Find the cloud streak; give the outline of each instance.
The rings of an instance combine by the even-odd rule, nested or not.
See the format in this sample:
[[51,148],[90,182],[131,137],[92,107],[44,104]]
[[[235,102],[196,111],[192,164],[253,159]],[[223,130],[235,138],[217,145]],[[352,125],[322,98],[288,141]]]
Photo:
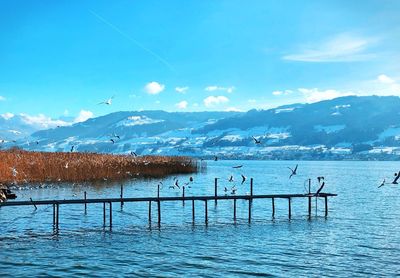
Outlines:
[[203,100],[205,106],[207,107],[211,107],[215,106],[229,102],[229,99],[227,97],[223,96],[209,96]]
[[283,56],[282,59],[291,61],[308,62],[343,62],[362,61],[369,60],[375,57],[375,54],[369,53],[366,50],[377,41],[377,39],[371,38],[364,38],[359,36],[355,36],[347,33],[342,33],[322,42],[310,44],[303,47],[296,53]]
[[150,49],[146,47],[141,43],[124,32],[116,26],[95,12],[91,10],[89,10],[90,13],[102,22],[111,28],[125,38],[143,50],[148,53],[159,61],[172,71],[175,72],[175,70],[171,64],[165,59]]

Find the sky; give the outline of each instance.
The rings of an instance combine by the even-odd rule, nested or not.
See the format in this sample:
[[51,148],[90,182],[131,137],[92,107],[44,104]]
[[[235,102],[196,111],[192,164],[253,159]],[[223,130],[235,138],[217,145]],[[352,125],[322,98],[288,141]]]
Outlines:
[[[400,1],[377,0],[331,1],[255,1],[218,0],[120,1],[44,1],[0,0],[0,116],[7,117],[18,114],[28,115],[40,121],[68,117],[77,122],[93,117],[119,111],[152,110],[181,111],[217,111],[265,109],[287,104],[313,102],[348,95],[400,95]],[[111,98],[111,106],[100,102],[106,102]]]

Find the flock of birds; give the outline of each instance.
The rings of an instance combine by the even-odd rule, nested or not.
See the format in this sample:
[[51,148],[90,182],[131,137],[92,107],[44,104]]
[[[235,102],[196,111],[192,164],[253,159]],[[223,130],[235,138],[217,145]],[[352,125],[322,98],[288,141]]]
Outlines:
[[[173,179],[173,183],[167,188],[176,190],[176,189],[180,190],[184,190],[184,188],[191,188],[191,186],[194,181],[193,177],[191,176],[190,175],[189,181],[185,181],[182,185],[179,180],[176,176]],[[232,173],[227,180],[229,183],[234,184],[229,188],[225,186],[224,187],[224,193],[227,194],[235,195],[237,192],[237,187],[236,187],[234,175]],[[319,186],[315,194],[316,195],[320,194],[323,189],[325,186],[325,178],[322,176],[318,176],[317,179]],[[297,175],[298,163],[294,168],[288,167],[287,167],[290,171],[289,179],[293,178],[292,177]],[[239,179],[240,185],[242,185],[246,182],[247,178],[245,175],[241,174]],[[233,169],[240,169],[244,166],[242,165],[232,166]],[[165,186],[164,185],[162,181],[160,181],[158,185],[161,187]],[[214,160],[214,162],[218,160],[216,156]],[[248,191],[247,194],[251,194]],[[219,179],[221,178],[216,178]]]
[[[400,171],[394,174],[394,178],[392,182],[391,183],[391,184],[396,185],[398,184],[398,180],[400,179]],[[382,183],[377,187],[380,188],[385,185],[386,185],[386,179],[383,179]]]

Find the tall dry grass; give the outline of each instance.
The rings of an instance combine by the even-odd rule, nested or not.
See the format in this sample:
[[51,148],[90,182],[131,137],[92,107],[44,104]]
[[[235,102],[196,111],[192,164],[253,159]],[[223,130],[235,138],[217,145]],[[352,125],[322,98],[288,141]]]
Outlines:
[[0,183],[6,184],[15,183],[60,182],[83,182],[103,180],[116,180],[127,179],[135,177],[160,177],[173,174],[181,174],[197,172],[197,160],[186,157],[156,156],[143,156],[135,157],[128,155],[118,155],[93,153],[37,152],[30,152],[17,149],[0,151]]

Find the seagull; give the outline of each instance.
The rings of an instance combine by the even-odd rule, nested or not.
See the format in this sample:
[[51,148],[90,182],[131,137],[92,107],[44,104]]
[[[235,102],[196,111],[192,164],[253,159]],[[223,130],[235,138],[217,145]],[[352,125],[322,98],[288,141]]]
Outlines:
[[113,95],[112,97],[107,100],[106,100],[102,102],[98,103],[98,105],[103,104],[107,105],[111,105],[112,103],[112,101],[114,97]]
[[175,181],[175,186],[179,188],[180,190],[180,187],[178,183],[178,180]]
[[394,174],[395,178],[392,183],[393,184],[398,184],[398,180],[400,177],[400,170],[399,172]]
[[73,145],[70,150],[70,152],[73,152],[74,150],[74,145]]
[[291,170],[291,174],[289,178],[289,179],[293,176],[297,174],[297,173],[298,163],[295,168],[294,169],[294,170],[289,167],[286,167]]
[[218,161],[218,157],[216,155],[214,158],[214,161]]
[[385,185],[385,179],[384,179],[381,184],[378,188],[379,188]]
[[234,166],[231,168],[238,169],[243,167],[243,165],[237,165],[239,166]]
[[321,181],[324,181],[324,177],[322,176],[318,177],[317,178],[318,182],[320,185]]
[[321,186],[317,191],[315,195],[318,196],[319,194],[322,190],[325,185],[325,182],[323,182]]
[[113,144],[116,142],[112,139],[109,140],[113,143],[111,144]]
[[228,181],[231,182],[235,181],[234,180],[233,176],[231,175]]
[[193,177],[190,177],[189,180],[191,182],[195,181],[194,180]]
[[253,136],[252,137],[255,142],[255,144],[261,144],[261,140],[257,139]]
[[231,190],[231,194],[234,194],[232,195],[236,194],[237,189],[234,187],[232,187]]
[[227,192],[228,191],[227,187],[224,187],[224,192]]
[[114,132],[113,135],[113,137],[120,139],[120,136],[118,135]]
[[130,152],[131,155],[136,157],[138,155],[133,151]]
[[18,170],[17,172],[16,168],[11,168],[12,170],[12,174],[15,178],[18,173]]
[[246,178],[242,173],[241,178],[242,176],[242,180],[241,184],[243,184],[246,180]]

